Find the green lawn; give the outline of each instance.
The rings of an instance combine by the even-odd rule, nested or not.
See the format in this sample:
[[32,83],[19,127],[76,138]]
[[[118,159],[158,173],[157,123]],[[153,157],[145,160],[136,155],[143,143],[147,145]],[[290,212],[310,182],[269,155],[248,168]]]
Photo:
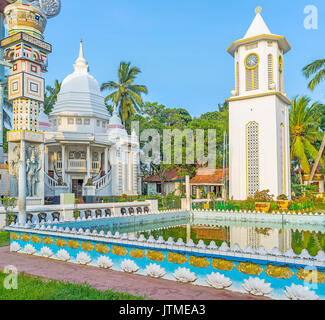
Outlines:
[[18,290],[7,290],[3,288],[4,279],[7,275],[1,272],[0,273],[0,300],[145,300],[145,297],[136,296],[126,293],[122,293],[109,290],[105,291],[99,291],[90,287],[87,285],[80,285],[56,281],[52,280],[48,281],[23,274],[18,275]]
[[10,235],[9,232],[5,232],[0,230],[0,247],[9,246],[10,239]]

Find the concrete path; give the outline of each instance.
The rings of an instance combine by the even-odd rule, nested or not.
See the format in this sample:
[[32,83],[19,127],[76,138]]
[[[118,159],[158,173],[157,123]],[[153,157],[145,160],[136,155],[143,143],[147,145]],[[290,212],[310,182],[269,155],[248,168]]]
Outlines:
[[99,268],[88,266],[82,266],[70,263],[66,263],[32,256],[27,256],[22,254],[10,253],[9,247],[0,248],[0,270],[9,265],[13,265],[21,272],[34,276],[38,276],[47,279],[51,279],[73,283],[81,284],[86,283],[99,290],[104,290],[111,289],[122,292],[127,292],[133,294],[144,295],[155,300],[251,300],[258,299],[248,295],[221,290],[216,290],[211,288],[178,283],[173,281],[158,279],[154,279],[139,275],[131,275],[116,271],[99,269]]

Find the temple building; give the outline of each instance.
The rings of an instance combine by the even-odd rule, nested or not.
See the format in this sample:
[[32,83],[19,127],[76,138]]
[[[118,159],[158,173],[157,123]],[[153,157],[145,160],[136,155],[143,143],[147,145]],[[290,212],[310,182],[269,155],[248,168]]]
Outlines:
[[139,146],[136,133],[128,134],[115,110],[110,117],[97,81],[89,72],[89,68],[83,53],[83,45],[81,41],[79,56],[74,65],[74,72],[64,79],[55,105],[48,119],[41,109],[40,118],[40,130],[45,131],[45,164],[44,168],[45,198],[54,198],[54,202],[58,202],[61,193],[74,193],[77,198],[82,198],[86,201],[94,201],[96,197],[129,195],[133,196],[137,195],[141,189],[138,180]]

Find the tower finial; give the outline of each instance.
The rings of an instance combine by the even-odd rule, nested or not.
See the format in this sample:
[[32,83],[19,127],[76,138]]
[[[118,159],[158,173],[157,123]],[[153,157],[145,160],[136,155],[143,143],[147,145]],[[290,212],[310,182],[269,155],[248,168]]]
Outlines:
[[256,15],[261,13],[262,12],[262,8],[263,7],[259,6],[255,9],[255,13]]
[[87,62],[84,57],[83,45],[83,41],[81,38],[80,43],[80,47],[78,59],[77,59],[75,64],[74,67],[75,72],[83,72],[87,73],[89,68]]

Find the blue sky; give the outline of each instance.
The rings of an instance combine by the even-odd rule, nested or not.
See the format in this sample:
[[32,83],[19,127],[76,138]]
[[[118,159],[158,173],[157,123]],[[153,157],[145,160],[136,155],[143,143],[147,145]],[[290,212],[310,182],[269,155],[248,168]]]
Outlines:
[[[324,89],[325,83],[312,94],[307,88],[307,82],[301,72],[302,67],[316,59],[324,58],[325,47],[324,34],[325,4],[323,0],[230,0],[226,1],[212,0],[84,0],[62,0],[62,10],[59,16],[49,20],[45,35],[46,41],[53,44],[53,52],[50,56],[49,71],[46,75],[47,84],[52,84],[56,78],[61,81],[73,70],[72,66],[78,54],[80,37],[84,40],[85,56],[90,66],[90,72],[101,83],[110,80],[117,80],[117,71],[120,61],[129,61],[143,70],[137,82],[148,86],[149,94],[144,97],[145,101],[158,102],[172,108],[176,107],[188,109],[192,116],[198,116],[203,113],[216,110],[217,104],[230,97],[230,91],[234,88],[233,59],[226,51],[232,42],[243,37],[255,15],[254,10],[258,5],[263,7],[262,16],[272,33],[286,36],[293,49],[285,57],[285,89],[289,98],[299,94],[308,94],[314,99],[324,102]],[[319,15],[318,30],[305,30],[304,25],[304,7],[311,4],[317,6]]]

